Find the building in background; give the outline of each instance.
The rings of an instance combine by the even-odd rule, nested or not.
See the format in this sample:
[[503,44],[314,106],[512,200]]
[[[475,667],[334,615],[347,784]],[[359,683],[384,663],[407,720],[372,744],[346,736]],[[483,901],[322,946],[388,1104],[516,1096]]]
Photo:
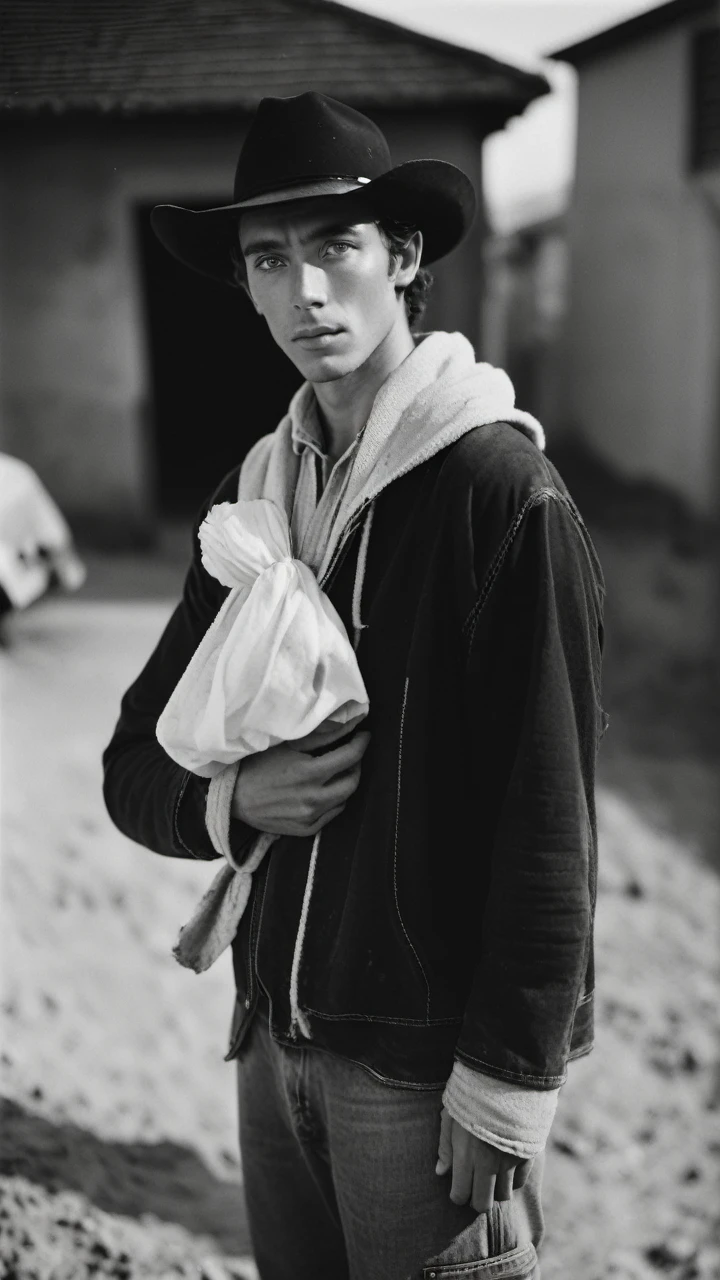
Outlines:
[[556,438],[563,396],[562,387],[563,377],[561,342],[567,303],[568,248],[567,237],[567,192],[559,189],[553,196],[547,195],[533,203],[532,211],[524,207],[518,209],[512,230],[491,234],[486,238],[483,304],[483,358],[507,371],[515,387],[517,405],[535,414],[546,427],[551,447]]
[[[0,67],[5,162],[0,267],[3,363],[2,448],[32,464],[77,528],[87,536],[121,545],[150,538],[158,515],[187,514],[281,415],[299,379],[242,294],[189,273],[162,250],[149,229],[149,210],[160,201],[208,208],[231,200],[232,174],[250,114],[261,97],[320,90],[370,113],[387,134],[395,162],[427,154],[456,163],[471,175],[482,192],[481,143],[548,88],[544,77],[323,0],[198,0],[190,5],[164,0],[141,6],[134,0],[70,0],[53,7],[44,0],[15,0],[5,8]],[[427,326],[461,330],[479,342],[484,222],[481,214],[468,241],[439,266]]]
[[716,0],[674,0],[554,54],[577,68],[579,83],[576,184],[568,217],[569,295],[561,362],[564,373],[558,423],[629,481],[650,481],[674,492],[697,514],[716,517],[720,454],[720,9]]

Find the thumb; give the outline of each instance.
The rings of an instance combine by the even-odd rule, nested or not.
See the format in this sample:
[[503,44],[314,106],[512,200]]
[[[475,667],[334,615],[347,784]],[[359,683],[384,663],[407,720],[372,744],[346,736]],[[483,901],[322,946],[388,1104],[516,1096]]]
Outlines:
[[437,1175],[441,1176],[449,1172],[452,1167],[452,1118],[444,1106],[441,1112],[441,1121],[438,1152],[438,1159],[435,1171]]

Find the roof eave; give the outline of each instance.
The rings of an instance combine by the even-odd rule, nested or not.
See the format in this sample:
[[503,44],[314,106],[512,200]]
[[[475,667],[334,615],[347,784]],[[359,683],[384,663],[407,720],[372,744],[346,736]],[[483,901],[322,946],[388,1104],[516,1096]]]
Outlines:
[[517,101],[522,101],[521,110],[536,98],[551,92],[551,86],[542,71],[531,71],[478,50],[467,48],[356,8],[339,0],[299,0],[303,4],[312,7],[333,10],[346,16],[350,16],[366,27],[391,33],[406,40],[410,37],[413,42],[432,49],[446,56],[456,56],[465,62],[469,59],[477,61],[479,74],[503,74],[513,81],[517,94]]
[[[230,101],[198,98],[191,101],[120,101],[110,98],[103,100],[101,96],[73,101],[52,96],[45,98],[34,96],[27,101],[16,97],[4,112],[4,119],[33,116],[55,117],[76,115],[123,119],[182,116],[226,116],[250,114],[256,110],[259,100],[254,96],[240,96]],[[461,110],[475,114],[480,121],[486,116],[491,130],[502,128],[510,118],[522,114],[529,102],[542,95],[536,93],[529,100],[523,92],[513,96],[490,93],[486,96],[463,94],[453,98],[409,95],[402,97],[387,98],[381,94],[345,94],[345,101],[363,110],[412,111],[431,108],[435,110]],[[549,84],[541,93],[550,92]]]
[[548,59],[567,62],[576,67],[611,52],[625,44],[651,34],[673,23],[717,8],[717,0],[667,0],[663,4],[643,12],[603,30],[583,40],[547,54]]

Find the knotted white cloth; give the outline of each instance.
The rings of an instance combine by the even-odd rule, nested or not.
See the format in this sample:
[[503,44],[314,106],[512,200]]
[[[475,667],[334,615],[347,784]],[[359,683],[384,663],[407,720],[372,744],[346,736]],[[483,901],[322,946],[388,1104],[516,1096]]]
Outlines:
[[203,567],[231,591],[194,654],[160,718],[155,732],[162,747],[181,767],[210,780],[206,812],[207,828],[214,847],[226,860],[180,937],[173,952],[180,963],[199,972],[206,970],[233,939],[249,896],[252,874],[276,837],[260,833],[245,864],[236,865],[230,845],[230,806],[239,764],[245,757],[279,743],[297,740],[326,724],[340,726],[367,715],[369,698],[342,620],[307,566],[293,558],[287,515],[269,499],[219,503],[211,509],[199,530]]
[[302,738],[327,721],[340,725],[368,713],[368,698],[354,652],[341,618],[307,566],[293,557],[286,513],[267,498],[218,504],[212,508],[199,530],[203,564],[207,571],[231,591],[183,674],[157,724],[157,739],[168,754],[184,768],[200,776],[214,778],[228,765],[279,743]]

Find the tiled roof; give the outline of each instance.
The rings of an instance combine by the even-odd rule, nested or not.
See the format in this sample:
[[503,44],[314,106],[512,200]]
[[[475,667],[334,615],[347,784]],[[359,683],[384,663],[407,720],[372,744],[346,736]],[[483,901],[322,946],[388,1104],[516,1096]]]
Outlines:
[[128,113],[252,109],[263,95],[293,95],[313,88],[358,105],[382,107],[443,104],[492,105],[509,117],[548,89],[545,78],[490,57],[424,36],[328,0],[4,0],[0,48],[0,99],[5,110],[97,111]]

